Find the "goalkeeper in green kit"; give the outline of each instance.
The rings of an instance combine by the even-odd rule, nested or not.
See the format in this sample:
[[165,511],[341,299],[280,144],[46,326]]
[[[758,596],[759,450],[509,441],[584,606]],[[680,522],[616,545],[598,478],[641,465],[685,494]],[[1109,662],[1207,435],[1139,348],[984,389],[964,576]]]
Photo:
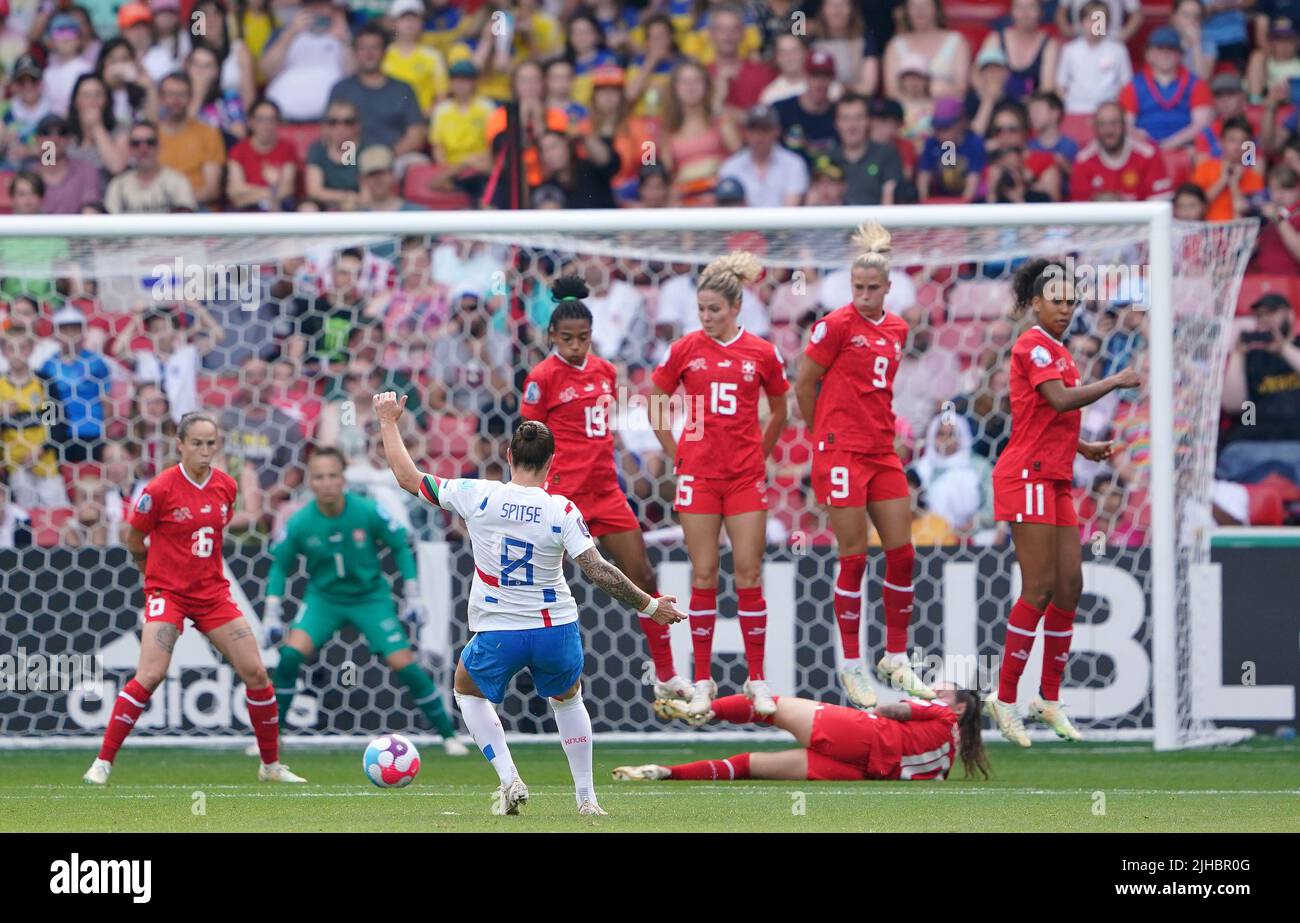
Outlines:
[[424,605],[418,595],[416,563],[403,528],[371,498],[344,490],[345,458],[336,448],[318,448],[308,461],[308,482],[315,499],[292,516],[272,551],[274,558],[267,585],[263,618],[268,648],[286,634],[281,618],[286,577],[296,569],[299,555],[307,558],[308,588],[298,615],[288,628],[272,678],[280,716],[288,715],[301,665],[348,622],[362,632],[372,653],[382,656],[434,729],[442,736],[445,753],[459,757],[469,752],[456,736],[432,677],[419,664],[395,608],[391,588],[380,565],[379,547],[384,544],[393,551],[404,585],[402,620],[417,628],[424,621]]

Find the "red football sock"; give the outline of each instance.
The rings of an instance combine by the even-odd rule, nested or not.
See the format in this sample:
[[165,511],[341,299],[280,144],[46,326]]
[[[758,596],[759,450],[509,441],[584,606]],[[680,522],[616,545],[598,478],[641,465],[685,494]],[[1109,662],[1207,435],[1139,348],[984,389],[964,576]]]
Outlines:
[[767,616],[766,606],[761,587],[738,588],[738,615],[748,669],[748,678],[752,680],[764,680],[764,669]]
[[711,678],[711,657],[717,613],[717,599],[718,591],[716,586],[709,588],[692,588],[688,614],[688,619],[691,632],[695,681],[707,680]]
[[834,611],[839,631],[846,663],[860,659],[860,635],[863,579],[866,567],[866,553],[840,557],[834,593]]
[[116,699],[104,736],[98,758],[112,763],[118,751],[147,705],[152,693],[133,677],[123,688]]
[[882,595],[885,610],[886,632],[886,653],[906,653],[909,628],[913,610],[913,576],[915,564],[915,553],[912,545],[908,544],[885,552],[886,567]]
[[[773,715],[759,715],[754,712],[752,703],[745,695],[730,695],[715,699],[711,706],[714,716],[717,720],[735,724],[761,723],[769,725],[773,724]],[[774,696],[773,701],[779,701],[779,697]]]
[[669,778],[675,780],[731,781],[748,779],[750,768],[750,753],[741,753],[722,760],[705,760],[669,767],[671,774]]
[[669,625],[661,625],[648,616],[639,616],[639,622],[641,629],[646,636],[647,642],[655,667],[657,679],[662,682],[668,680],[676,675],[671,646]]
[[1041,697],[1048,701],[1058,701],[1060,686],[1067,662],[1072,639],[1075,612],[1062,609],[1050,603],[1045,610],[1043,623],[1044,651],[1040,691]]
[[275,763],[278,759],[278,710],[273,687],[269,685],[259,690],[246,690],[246,700],[250,721],[256,737],[261,759],[264,764]]
[[1011,611],[1006,632],[1000,670],[998,700],[1008,704],[1014,704],[1018,695],[1018,685],[1032,648],[1037,627],[1044,613],[1030,606],[1022,599],[1018,599]]

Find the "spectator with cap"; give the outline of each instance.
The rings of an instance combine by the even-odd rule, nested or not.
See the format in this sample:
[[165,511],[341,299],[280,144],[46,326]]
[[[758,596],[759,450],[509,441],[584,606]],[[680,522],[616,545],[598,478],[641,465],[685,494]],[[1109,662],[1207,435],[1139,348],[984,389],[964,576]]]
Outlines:
[[475,199],[483,192],[488,174],[492,167],[492,157],[487,134],[487,126],[497,105],[477,92],[478,70],[472,60],[463,59],[453,62],[449,70],[451,95],[435,106],[429,136],[435,164],[448,168],[448,176]]
[[197,207],[192,186],[183,174],[159,163],[159,131],[153,122],[143,121],[132,125],[128,135],[128,144],[132,166],[109,182],[104,199],[105,208],[110,213],[167,213],[177,211],[193,211]]
[[746,204],[757,207],[795,206],[800,204],[810,185],[806,160],[777,143],[782,125],[772,107],[759,103],[747,113],[743,127],[744,146],[722,163],[718,175],[737,179],[744,186]]
[[835,63],[826,51],[814,50],[807,58],[807,87],[800,95],[777,103],[773,108],[780,120],[782,131],[782,143],[791,150],[810,160],[819,154],[828,153],[836,142],[833,105],[830,98],[830,89],[835,77]]
[[188,23],[182,24],[180,14],[180,0],[149,0],[152,28],[149,48],[140,54],[141,64],[155,85],[160,83],[164,77],[182,68],[185,57],[191,52],[192,44]]
[[714,90],[713,106],[718,111],[728,109],[734,112],[743,112],[757,104],[764,89],[778,75],[771,66],[742,52],[745,29],[744,16],[740,9],[729,4],[720,4],[709,9],[707,30],[713,53],[713,61],[708,67]]
[[1107,102],[1098,107],[1093,119],[1094,140],[1085,146],[1079,154],[1070,178],[1070,197],[1072,201],[1091,201],[1116,198],[1122,201],[1133,201],[1168,198],[1172,191],[1172,183],[1159,150],[1146,139],[1132,136],[1124,112],[1118,102]]
[[1293,88],[1295,81],[1300,80],[1300,38],[1293,20],[1283,17],[1272,20],[1268,31],[1267,42],[1251,54],[1246,72],[1251,103],[1262,104],[1272,100],[1278,105],[1294,104],[1300,96]]
[[949,96],[936,101],[933,119],[933,135],[926,140],[917,163],[917,189],[922,201],[931,197],[957,198],[964,202],[973,202],[986,162],[985,146],[981,138],[968,128],[960,101]]
[[4,161],[16,167],[37,151],[37,129],[44,117],[51,113],[49,101],[43,93],[43,69],[33,55],[25,54],[18,58],[14,64],[10,77],[12,87],[11,94],[0,102],[0,144]]
[[100,201],[103,197],[104,185],[102,173],[91,162],[70,155],[71,131],[66,121],[57,115],[46,115],[37,127],[37,140],[42,145],[48,144],[53,156],[35,158],[31,166],[42,178],[45,188],[42,211],[47,214],[77,214],[87,204]]
[[394,39],[385,52],[381,67],[385,76],[409,85],[415,94],[421,112],[427,119],[435,103],[447,95],[449,88],[447,66],[442,52],[423,41],[425,9],[423,0],[394,0],[388,14],[393,24]]
[[1024,103],[1038,90],[1051,90],[1054,86],[1060,47],[1045,27],[1042,0],[1012,0],[1009,24],[992,32],[986,37],[976,61],[987,52],[995,50],[1001,53],[1009,72],[1009,77],[1004,95]]
[[1261,297],[1251,307],[1255,326],[1240,329],[1228,360],[1222,395],[1222,410],[1237,420],[1221,441],[1216,478],[1252,484],[1272,473],[1278,473],[1300,485],[1300,338],[1294,335],[1294,318],[1291,304],[1282,296],[1272,292]]
[[1256,168],[1247,162],[1253,150],[1251,126],[1243,115],[1227,119],[1223,126],[1221,152],[1219,157],[1206,156],[1197,161],[1190,180],[1205,191],[1208,204],[1205,220],[1214,222],[1227,221],[1246,216],[1251,207],[1251,199],[1264,189],[1264,180]]
[[110,369],[104,357],[84,345],[85,317],[79,309],[68,306],[57,311],[52,319],[59,352],[47,360],[37,371],[37,375],[44,381],[48,395],[60,405],[58,420],[51,429],[51,440],[58,448],[63,462],[74,463],[98,458],[104,435],[104,423],[108,416],[108,392],[111,381]]
[[743,207],[748,204],[745,186],[740,180],[729,176],[722,176],[714,186],[713,195],[713,204],[720,207]]
[[895,191],[903,176],[902,160],[896,145],[878,143],[870,137],[871,123],[868,100],[856,94],[847,94],[838,101],[835,108],[837,143],[828,157],[829,163],[839,169],[844,186],[843,205],[893,205]]
[[1251,139],[1255,140],[1259,134],[1259,126],[1250,118],[1244,84],[1239,75],[1225,72],[1214,76],[1210,81],[1210,87],[1213,98],[1215,120],[1208,127],[1197,135],[1194,142],[1195,151],[1198,155],[1221,156],[1222,151],[1221,142],[1225,121],[1235,117],[1246,117],[1251,128]]
[[283,118],[290,122],[317,121],[325,115],[332,88],[355,69],[352,38],[342,6],[329,0],[306,0],[284,26],[273,32],[259,62],[261,73],[268,79],[265,94],[279,106]]
[[809,189],[803,204],[810,206],[840,206],[845,204],[846,183],[843,170],[827,155],[822,154],[817,157],[812,167]]
[[[144,64],[144,60],[150,51],[153,41],[153,14],[148,3],[143,0],[129,0],[117,10],[118,37],[130,47],[132,54],[132,59],[137,65],[139,72],[136,79],[142,84],[152,86],[157,83]],[[106,77],[111,86],[115,81]]]
[[278,106],[268,98],[262,98],[254,104],[249,114],[250,135],[238,143],[230,151],[226,177],[226,196],[231,207],[241,210],[279,211],[291,207],[299,171],[296,149],[291,142],[280,136],[280,116]]
[[961,100],[967,90],[971,57],[969,44],[961,33],[947,28],[941,0],[909,0],[902,8],[904,31],[894,36],[885,47],[884,70],[884,94],[899,99],[899,83],[904,63],[914,59],[925,61],[932,84],[931,90],[935,96],[953,96]]
[[1258,207],[1261,226],[1256,242],[1256,250],[1248,266],[1248,273],[1291,276],[1300,271],[1300,173],[1284,163],[1277,163],[1268,172],[1266,195]]
[[903,112],[901,135],[918,150],[932,129],[931,124],[935,102],[931,94],[928,62],[919,57],[910,57],[900,64],[898,78],[898,91],[888,98],[894,99],[901,105]]
[[[395,158],[391,149],[381,145],[372,145],[362,150],[358,160],[360,179],[359,209],[367,211],[396,211],[423,210],[421,206],[405,201],[400,194],[395,169]],[[396,255],[396,248],[391,245],[380,245],[385,249]],[[379,255],[387,258],[388,254],[377,248],[371,248]]]
[[56,114],[66,116],[71,102],[73,86],[81,75],[92,71],[94,66],[83,57],[84,36],[82,25],[76,17],[65,12],[51,17],[47,30],[49,55],[43,78],[44,93],[51,111]]
[[1197,136],[1213,119],[1213,103],[1207,84],[1185,68],[1181,62],[1181,40],[1172,26],[1161,26],[1148,37],[1144,68],[1120,91],[1119,102],[1126,113],[1130,126],[1141,130],[1162,149],[1172,149],[1192,144]]
[[1102,0],[1089,0],[1081,8],[1084,23],[1096,23],[1093,27],[1082,29],[1079,34],[1063,46],[1057,70],[1055,88],[1064,101],[1066,113],[1070,115],[1092,115],[1101,103],[1116,99],[1122,90],[1132,79],[1132,67],[1128,50],[1117,32],[1118,19],[1114,18],[1107,3]]
[[222,175],[227,153],[219,130],[190,115],[194,87],[186,74],[179,72],[164,77],[159,90],[159,162],[182,174],[190,184],[199,208],[214,208],[220,205],[222,197]]
[[306,155],[305,174],[305,190],[308,199],[339,210],[354,210],[357,205],[360,183],[356,157],[360,146],[359,117],[355,104],[341,99],[329,104],[323,124],[321,136],[311,144]]
[[1001,49],[995,47],[982,50],[976,59],[971,81],[971,88],[967,91],[964,103],[964,110],[973,131],[982,135],[987,133],[994,108],[1005,102],[1014,102],[1016,98],[1010,91],[1011,71],[1005,54]]
[[387,35],[381,27],[374,23],[365,25],[354,38],[355,73],[336,84],[331,91],[330,101],[346,101],[354,104],[360,116],[360,142],[362,146],[380,145],[391,149],[395,158],[396,172],[400,176],[411,163],[428,161],[422,150],[425,142],[426,124],[414,91],[408,84],[385,75],[382,68],[388,41]]

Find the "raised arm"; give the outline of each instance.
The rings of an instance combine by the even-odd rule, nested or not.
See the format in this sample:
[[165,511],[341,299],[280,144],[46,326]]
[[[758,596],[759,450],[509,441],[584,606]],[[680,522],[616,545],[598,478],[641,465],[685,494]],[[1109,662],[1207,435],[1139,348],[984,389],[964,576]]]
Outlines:
[[414,495],[419,495],[419,487],[424,476],[417,468],[407,449],[398,426],[398,422],[407,402],[407,396],[403,395],[399,398],[395,391],[387,391],[373,396],[373,406],[380,425],[380,431],[388,464],[401,488]]
[[675,597],[663,596],[656,599],[638,588],[616,567],[605,560],[596,548],[592,547],[575,558],[576,562],[590,580],[613,598],[649,616],[658,624],[669,625],[683,620],[686,616],[674,607]]

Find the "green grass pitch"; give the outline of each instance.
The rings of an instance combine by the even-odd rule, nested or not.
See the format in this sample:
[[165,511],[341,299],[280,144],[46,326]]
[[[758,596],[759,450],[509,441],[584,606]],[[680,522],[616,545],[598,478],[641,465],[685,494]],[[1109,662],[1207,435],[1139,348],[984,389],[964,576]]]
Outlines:
[[614,765],[652,762],[673,763],[732,755],[745,745],[731,742],[649,745],[602,744],[596,739],[597,794],[610,817],[577,817],[566,763],[557,742],[515,745],[512,751],[533,796],[519,816],[500,818],[488,814],[488,797],[496,778],[478,754],[455,760],[426,745],[420,777],[407,789],[384,791],[371,786],[361,773],[361,748],[290,750],[284,761],[311,781],[306,787],[256,783],[256,760],[234,750],[173,750],[124,747],[108,788],[86,787],[79,778],[94,756],[91,750],[0,750],[0,831],[116,832],[317,831],[676,831],[747,832],[1020,831],[1140,832],[1300,831],[1300,745],[1265,739],[1225,749],[1158,754],[1143,744],[1038,744],[1024,752],[999,744],[988,748],[996,777],[979,784],[956,777],[946,782],[821,783],[801,782],[691,783],[614,783],[609,776]]

